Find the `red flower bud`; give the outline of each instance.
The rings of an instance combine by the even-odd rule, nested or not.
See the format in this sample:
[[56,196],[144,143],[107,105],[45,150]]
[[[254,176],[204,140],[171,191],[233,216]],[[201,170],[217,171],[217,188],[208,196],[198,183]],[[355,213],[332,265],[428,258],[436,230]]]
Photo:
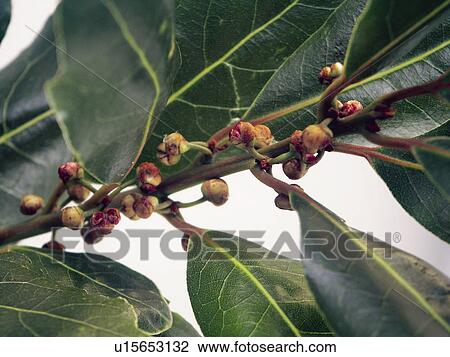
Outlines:
[[320,83],[323,84],[327,84],[331,83],[332,79],[330,75],[331,71],[331,68],[328,66],[322,68],[319,74],[319,76],[318,78]]
[[358,112],[362,110],[363,108],[362,104],[359,101],[355,100],[351,100],[344,103],[339,111],[339,117],[343,118],[349,116]]
[[113,208],[109,208],[104,211],[106,215],[107,219],[111,224],[115,225],[119,224],[121,218],[119,209]]
[[94,227],[86,227],[81,230],[82,236],[84,240],[87,244],[95,244],[99,242],[103,239],[104,235],[101,231],[103,231],[101,229]]
[[42,248],[45,249],[61,251],[63,251],[65,250],[65,246],[57,241],[51,240],[43,245]]
[[241,144],[248,145],[254,140],[256,136],[256,132],[255,128],[252,124],[248,122],[240,121],[230,130],[229,135],[229,139],[232,144],[237,145]]
[[292,159],[283,163],[282,167],[285,174],[289,179],[294,180],[300,179],[302,177],[301,170],[301,164],[300,160],[296,159]]
[[84,174],[84,170],[83,169],[78,163],[74,162],[68,162],[66,163],[61,165],[58,169],[58,174],[61,180],[65,183],[73,179],[79,179],[83,178]]
[[21,201],[20,208],[21,213],[25,215],[33,215],[44,205],[44,201],[42,197],[35,195],[25,195],[22,199]]

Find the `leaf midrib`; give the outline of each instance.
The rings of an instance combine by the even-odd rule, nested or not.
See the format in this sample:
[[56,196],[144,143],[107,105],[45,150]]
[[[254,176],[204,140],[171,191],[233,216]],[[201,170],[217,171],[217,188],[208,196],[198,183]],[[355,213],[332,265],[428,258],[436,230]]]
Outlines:
[[[411,296],[415,298],[416,303],[420,304],[422,308],[448,332],[450,333],[450,326],[434,309],[426,300],[419,291],[418,291],[394,269],[391,265],[380,258],[377,254],[373,254],[373,259],[382,269],[402,286]],[[368,253],[367,247],[355,233],[351,231],[343,224],[335,219],[327,212],[322,209],[316,202],[311,199],[297,195],[301,200],[305,201],[322,216],[326,219],[360,248],[366,253]]]
[[273,23],[280,19],[285,14],[295,6],[299,3],[300,0],[295,0],[279,13],[271,19],[256,29],[252,31],[237,43],[221,57],[210,65],[206,67],[190,80],[182,86],[175,92],[169,97],[167,104],[169,105],[185,92],[189,89],[206,75],[222,64],[232,55],[240,48],[256,35],[264,30]]
[[203,235],[203,239],[213,248],[219,253],[228,259],[238,269],[245,275],[249,278],[249,279],[267,300],[272,306],[293,333],[296,336],[300,337],[301,335],[298,329],[289,318],[279,305],[275,299],[267,290],[262,284],[251,272],[246,266],[234,257],[227,252],[225,248],[222,247],[211,239]]
[[135,301],[151,309],[157,313],[165,321],[171,323],[172,321],[168,319],[156,309],[153,306],[149,305],[142,301],[133,297],[123,293],[112,287],[101,282],[96,280],[88,275],[56,259],[49,255],[45,254],[33,249],[29,249],[22,246],[13,247],[13,251],[22,251],[35,254],[46,258],[81,276],[100,286],[101,286],[110,290],[125,298],[125,299]]

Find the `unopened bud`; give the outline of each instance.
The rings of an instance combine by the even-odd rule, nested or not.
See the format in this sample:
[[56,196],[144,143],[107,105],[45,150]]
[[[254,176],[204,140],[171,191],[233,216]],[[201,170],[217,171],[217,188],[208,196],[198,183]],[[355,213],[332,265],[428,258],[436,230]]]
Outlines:
[[201,187],[201,191],[204,197],[210,202],[217,206],[221,206],[227,202],[229,195],[228,185],[224,180],[220,179],[211,179],[204,182]]
[[330,75],[331,71],[331,68],[328,66],[322,68],[319,74],[319,81],[322,85],[323,83],[327,84],[331,83],[332,79]]
[[171,155],[166,151],[166,147],[165,143],[162,143],[158,145],[157,149],[157,153],[156,155],[158,159],[163,165],[167,166],[171,166],[175,165],[179,162],[181,158],[181,154],[175,155]]
[[156,192],[156,187],[161,183],[162,179],[160,173],[160,171],[158,167],[152,163],[148,162],[144,162],[138,166],[136,171],[137,175],[138,186],[144,194],[150,194]]
[[294,180],[300,179],[302,177],[301,168],[301,164],[300,160],[296,159],[291,159],[283,163],[282,167],[285,174],[289,179]]
[[165,152],[169,155],[173,156],[175,155],[179,155],[183,154],[189,150],[189,144],[187,140],[180,134],[175,132],[166,136],[165,137],[163,141],[165,148]]
[[101,231],[103,230],[96,227],[86,227],[81,230],[82,236],[84,240],[87,244],[94,244],[98,243],[103,239],[104,235]]
[[362,110],[363,108],[362,104],[359,101],[355,100],[351,100],[344,103],[343,104],[339,111],[339,117],[341,118],[349,116],[358,112]]
[[153,196],[141,196],[135,198],[135,202],[133,204],[133,209],[138,217],[141,218],[145,219],[150,217],[155,210],[159,203],[157,198]]
[[53,250],[58,251],[63,251],[65,250],[65,246],[63,244],[53,240],[51,240],[43,245],[42,248],[45,249]]
[[58,169],[58,174],[61,180],[65,183],[73,179],[80,179],[84,177],[84,171],[82,167],[76,162],[69,162],[62,164]]
[[284,210],[293,210],[288,196],[284,194],[280,193],[275,199],[274,202],[277,208]]
[[71,184],[67,189],[67,191],[71,199],[78,203],[80,203],[86,200],[90,193],[90,192],[87,188],[80,184]]
[[123,214],[127,217],[132,220],[137,220],[140,218],[139,217],[134,210],[133,206],[136,199],[134,194],[129,194],[125,196],[124,196],[121,202],[121,210]]
[[241,144],[248,145],[254,140],[256,136],[256,132],[255,128],[252,124],[248,122],[240,121],[230,130],[229,135],[229,139],[232,144],[237,145]]
[[262,147],[270,145],[273,142],[274,138],[271,132],[270,128],[265,125],[256,125],[255,128],[254,126],[256,135],[255,137],[258,145]]
[[84,212],[78,207],[72,206],[70,207],[62,208],[60,216],[62,223],[64,226],[74,230],[80,229],[83,225],[85,217],[84,216]]
[[329,76],[333,78],[339,77],[339,76],[343,74],[344,67],[343,66],[340,62],[335,62],[337,63],[332,64],[330,68],[330,71]]
[[302,134],[301,141],[301,151],[305,154],[314,154],[329,145],[330,145],[333,134],[329,128],[318,124],[313,124],[305,128]]
[[26,195],[22,198],[20,206],[20,210],[22,214],[27,215],[33,215],[44,205],[44,201],[42,197],[35,195],[33,195],[29,194],[31,195]]

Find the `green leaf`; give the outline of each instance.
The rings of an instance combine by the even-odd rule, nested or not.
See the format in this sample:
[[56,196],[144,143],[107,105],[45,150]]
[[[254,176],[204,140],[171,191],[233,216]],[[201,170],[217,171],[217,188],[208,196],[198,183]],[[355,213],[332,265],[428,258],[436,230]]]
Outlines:
[[450,299],[448,293],[450,282],[447,277],[420,259],[397,249],[366,234],[353,230],[334,214],[306,195],[292,194],[290,198],[293,205],[298,212],[301,223],[301,244],[306,277],[319,306],[332,328],[341,336],[450,336]]
[[119,1],[109,0],[99,1],[81,0],[76,2],[64,0],[54,15],[54,26],[58,51],[58,74],[45,88],[51,107],[57,110],[57,118],[65,137],[78,161],[82,163],[89,173],[100,181],[109,182],[118,182],[124,179],[134,165],[166,102],[171,89],[176,53],[174,45],[173,4],[170,0],[160,1],[152,0]]
[[70,253],[63,254],[46,250],[15,246],[6,252],[0,253],[0,319],[0,335],[5,336],[123,336],[144,336],[159,333],[169,328],[172,323],[171,314],[166,302],[152,281],[120,264],[101,256]]
[[[427,229],[446,242],[450,243],[450,207],[447,199],[426,176],[425,174],[419,171],[395,165],[379,160],[368,160],[376,171],[385,182],[396,199],[408,213]],[[382,148],[378,150],[384,154],[414,163],[415,159],[411,153],[403,151]],[[434,136],[449,135],[450,122],[448,122],[436,130],[429,132],[427,136]]]
[[354,29],[344,64],[347,80],[361,79],[374,73],[380,69],[388,66],[405,55],[418,45],[433,28],[449,16],[450,1],[434,0],[423,1],[419,0],[369,0],[365,10],[359,19]]
[[220,232],[209,231],[201,238],[197,236],[191,238],[187,269],[187,283],[192,306],[197,320],[205,336],[278,336],[323,335],[331,334],[323,320],[309,291],[304,277],[302,265],[299,261],[291,260],[273,253],[254,243]]
[[[156,146],[165,134],[178,130],[189,140],[205,140],[212,134],[230,123],[231,119],[242,115],[252,103],[265,84],[292,53],[303,44],[307,43],[341,5],[349,0],[336,0],[324,2],[319,0],[280,0],[276,1],[236,0],[226,2],[203,0],[178,0],[176,12],[177,30],[177,40],[182,58],[182,64],[175,81],[173,94],[169,98],[169,105],[159,121],[153,137],[144,151],[143,160],[155,161]],[[180,170],[192,161],[192,156],[188,155],[176,166],[164,169],[166,173],[172,173]],[[340,46],[330,50],[329,60],[343,55]],[[309,75],[317,80],[317,72]],[[305,72],[311,70],[305,66]],[[360,0],[352,2],[364,3]]]
[[418,162],[421,163],[425,170],[425,173],[440,191],[446,200],[450,201],[450,137],[443,137],[441,138],[435,138],[427,140],[427,144],[432,144],[433,148],[421,147],[413,147],[412,151]]
[[[345,17],[346,6],[342,4],[342,13],[336,12],[336,24],[331,34],[327,26],[312,39],[301,46],[274,75],[257,98],[245,115],[246,119],[266,122],[271,128],[277,139],[284,139],[296,129],[301,129],[317,121],[316,114],[317,104],[320,100],[320,94],[324,87],[320,87],[316,77],[321,67],[336,60],[342,60],[342,57],[336,56],[332,49],[340,44],[345,52],[349,30],[344,31],[346,22],[339,20]],[[426,36],[424,40],[399,63],[348,87],[338,96],[341,101],[356,99],[366,106],[381,96],[399,89],[422,84],[436,79],[448,70],[448,61],[445,59],[450,57],[450,21],[447,20]],[[397,112],[395,117],[381,123],[382,133],[391,136],[417,136],[422,135],[438,127],[445,122],[450,115],[450,108],[432,94],[420,97],[410,98],[395,105]],[[358,135],[346,135],[342,140],[357,144],[368,144]],[[318,45],[332,41],[333,46],[322,46]]]
[[[39,37],[9,65],[0,72],[0,213],[0,226],[17,223],[26,219],[19,211],[20,200],[26,194],[32,193],[37,194],[47,199],[58,182],[57,167],[72,157],[67,149],[56,121],[49,110],[43,90],[44,83],[55,74],[56,66],[56,59],[53,45],[42,37]],[[42,36],[52,41],[51,23],[47,23],[42,32]]]
[[5,34],[10,21],[11,15],[11,5],[10,0],[0,0],[0,44]]
[[200,337],[201,335],[195,330],[193,326],[177,313],[172,312],[173,324],[171,328],[159,335],[159,337]]

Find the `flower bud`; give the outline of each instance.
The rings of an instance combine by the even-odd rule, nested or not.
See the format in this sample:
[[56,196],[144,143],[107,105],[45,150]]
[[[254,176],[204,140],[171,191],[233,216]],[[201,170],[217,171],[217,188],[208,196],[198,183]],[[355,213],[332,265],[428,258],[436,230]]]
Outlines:
[[71,184],[67,189],[67,191],[71,199],[78,203],[80,203],[86,200],[90,193],[90,192],[87,188],[80,184]]
[[332,79],[330,74],[331,72],[331,68],[328,66],[322,68],[319,74],[319,82],[322,84],[327,84],[331,83]]
[[302,134],[301,141],[301,152],[308,154],[314,154],[316,153],[330,144],[333,134],[329,128],[318,124],[313,124],[305,128]]
[[287,195],[281,193],[275,198],[274,202],[277,208],[284,210],[293,210],[292,206],[291,206],[289,198]]
[[58,169],[58,174],[61,180],[65,183],[73,179],[80,179],[84,177],[84,171],[83,169],[78,163],[74,162],[69,162],[62,164]]
[[210,202],[217,206],[220,206],[226,203],[227,199],[228,201],[229,193],[228,186],[224,180],[220,179],[211,179],[204,182],[201,187],[201,191],[204,197]]
[[108,220],[111,224],[115,225],[119,224],[121,218],[119,209],[113,208],[109,208],[104,211],[104,212]]
[[45,249],[61,251],[63,251],[65,250],[65,246],[57,241],[51,240],[43,245],[42,248]]
[[61,214],[60,217],[62,222],[64,226],[74,230],[80,229],[83,225],[84,221],[84,213],[80,208],[75,206],[70,206],[72,207],[67,207],[61,210]]
[[[91,231],[96,233],[90,233],[93,235],[91,238],[96,235],[100,235],[103,236],[111,233],[114,228],[114,223],[109,220],[109,217],[106,212],[102,211],[99,211],[94,213],[91,217],[89,222],[90,224],[90,228],[95,228],[95,230],[96,231],[92,230]],[[114,221],[114,216],[113,219]]]
[[237,145],[241,144],[248,145],[254,140],[256,136],[256,132],[255,128],[252,124],[248,122],[240,121],[230,130],[229,135],[229,139],[232,144]]
[[302,177],[301,168],[301,164],[300,160],[296,159],[291,159],[283,163],[282,167],[285,174],[289,179],[294,180],[300,179]]
[[270,128],[264,125],[257,125],[253,128],[255,128],[255,132],[256,134],[255,138],[259,146],[264,147],[269,145],[273,143],[274,138],[271,132]]
[[171,155],[166,151],[166,147],[165,143],[162,143],[158,145],[157,149],[157,153],[156,155],[158,159],[163,165],[167,166],[171,166],[175,165],[179,162],[181,158],[181,154],[175,155]]
[[138,186],[144,194],[150,194],[156,192],[156,187],[161,183],[162,179],[160,173],[160,171],[158,167],[152,163],[148,162],[145,162],[138,166],[136,172],[137,174]]
[[187,140],[180,134],[176,132],[166,136],[163,141],[165,147],[165,151],[168,155],[173,156],[179,155],[183,154],[189,150],[189,144]]
[[27,215],[33,215],[44,205],[44,201],[42,197],[35,195],[33,195],[29,194],[31,195],[26,195],[22,198],[20,206],[20,210],[22,214]]
[[123,198],[121,202],[121,210],[123,214],[127,217],[132,220],[138,220],[139,218],[134,210],[133,206],[136,199],[135,200],[135,195],[131,194],[129,194],[124,197]]
[[333,78],[339,77],[339,76],[343,74],[344,69],[343,65],[339,62],[335,62],[337,63],[332,64],[330,68],[330,71],[329,76]]
[[133,204],[133,209],[138,217],[141,218],[145,219],[150,217],[158,205],[158,200],[156,197],[152,196],[141,196],[136,198],[135,197],[135,202]]
[[99,242],[103,239],[104,235],[103,233],[102,235],[101,229],[94,227],[86,227],[81,230],[82,236],[84,240],[87,244],[95,244]]
[[362,104],[359,101],[355,100],[351,100],[344,103],[339,111],[339,117],[341,118],[349,116],[358,112],[362,110],[363,108]]
[[302,131],[300,130],[296,130],[291,134],[290,139],[290,144],[294,147],[297,152],[301,152],[302,144]]

